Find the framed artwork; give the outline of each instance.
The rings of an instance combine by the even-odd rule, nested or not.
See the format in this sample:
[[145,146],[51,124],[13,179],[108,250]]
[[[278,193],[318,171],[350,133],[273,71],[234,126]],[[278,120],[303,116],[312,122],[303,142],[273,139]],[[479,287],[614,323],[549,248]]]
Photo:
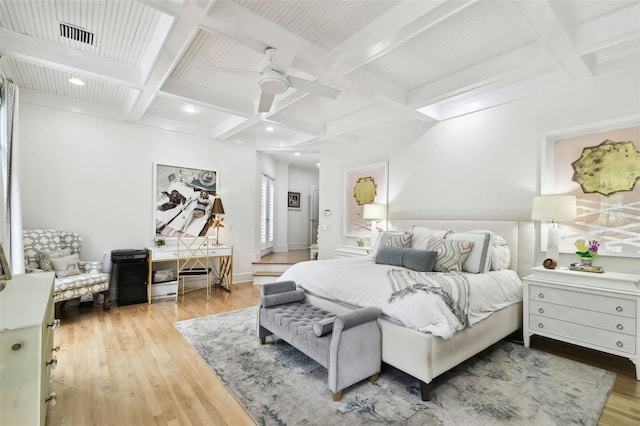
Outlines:
[[10,266],[6,257],[3,249],[1,245],[0,246],[0,281],[6,281],[11,279],[12,277],[10,270]]
[[[577,218],[575,222],[558,222],[560,238],[559,252],[572,253],[576,251],[574,243],[577,239],[598,240],[600,244],[599,254],[603,255],[627,257],[640,257],[640,117],[635,116],[562,131],[546,135],[543,149],[542,194],[567,194],[577,196]],[[543,223],[541,237],[542,248],[546,247],[547,225]]]
[[288,194],[288,208],[300,209],[301,207],[301,193],[299,192],[293,192],[289,191]]
[[344,229],[345,236],[350,237],[369,237],[371,234],[371,222],[363,219],[363,206],[370,203],[383,204],[387,205],[388,193],[388,162],[383,162],[354,168],[346,169],[344,178],[345,186],[344,202],[346,207]]
[[153,210],[154,238],[186,236],[188,237],[205,236],[211,225],[211,212],[215,196],[219,188],[219,176],[218,171],[160,164],[154,164],[153,189]]

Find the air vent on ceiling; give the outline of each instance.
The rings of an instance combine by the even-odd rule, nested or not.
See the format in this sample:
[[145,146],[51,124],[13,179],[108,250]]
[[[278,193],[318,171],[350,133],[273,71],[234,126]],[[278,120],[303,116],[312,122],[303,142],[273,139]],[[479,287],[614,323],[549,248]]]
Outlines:
[[94,33],[89,32],[79,27],[74,26],[66,23],[60,23],[60,36],[73,40],[91,45],[93,45],[94,41]]

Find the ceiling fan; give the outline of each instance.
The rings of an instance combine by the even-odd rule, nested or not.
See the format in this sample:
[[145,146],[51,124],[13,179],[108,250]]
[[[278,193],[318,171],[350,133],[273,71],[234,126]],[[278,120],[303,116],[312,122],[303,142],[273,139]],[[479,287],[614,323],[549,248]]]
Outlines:
[[[286,92],[290,87],[296,89],[332,99],[336,99],[340,93],[340,91],[313,81],[308,80],[293,76],[288,76],[285,71],[293,59],[293,55],[285,53],[285,49],[281,51],[274,48],[268,47],[265,52],[269,59],[269,64],[263,71],[259,73],[258,86],[261,91],[258,108],[259,113],[269,112],[273,103],[275,96]],[[218,68],[226,72],[247,74],[248,73],[255,74],[255,72],[244,70],[224,68]]]
[[271,109],[275,96],[283,93],[290,87],[312,93],[321,96],[336,99],[340,93],[340,91],[318,83],[293,76],[287,76],[284,71],[281,65],[275,48],[267,48],[264,53],[270,58],[270,64],[261,73],[258,83],[261,93],[259,103],[258,112],[267,112]]

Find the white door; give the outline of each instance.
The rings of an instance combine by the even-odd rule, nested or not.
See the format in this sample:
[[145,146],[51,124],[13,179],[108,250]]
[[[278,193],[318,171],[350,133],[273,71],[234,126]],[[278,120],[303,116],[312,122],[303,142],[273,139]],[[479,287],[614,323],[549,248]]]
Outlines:
[[319,222],[319,188],[312,188],[310,207],[310,220],[311,224],[310,229],[310,245],[317,245],[318,230]]
[[266,175],[262,175],[261,182],[261,206],[260,229],[260,233],[261,253],[263,256],[272,252],[274,244],[274,226],[275,220],[274,216],[275,210],[275,183],[274,179]]

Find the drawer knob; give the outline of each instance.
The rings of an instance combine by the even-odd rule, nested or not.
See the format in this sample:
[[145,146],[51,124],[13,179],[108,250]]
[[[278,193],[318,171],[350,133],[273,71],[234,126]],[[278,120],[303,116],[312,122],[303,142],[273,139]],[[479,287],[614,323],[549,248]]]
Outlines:
[[617,312],[622,312],[623,310],[624,309],[620,306],[618,306],[615,308]]
[[57,359],[55,357],[46,363],[47,367],[48,366],[50,365],[52,369],[55,369],[57,367],[57,363],[58,363]]
[[616,344],[617,346],[621,348],[623,347],[623,343],[620,341],[619,340]]
[[11,348],[13,351],[17,351],[21,349],[22,347],[21,343],[16,343],[12,345]]
[[538,326],[539,328],[543,328],[543,324],[541,323],[539,323]]
[[47,324],[47,327],[49,327],[53,329],[53,330],[57,329],[60,325],[60,319],[54,319],[51,323]]
[[622,324],[617,324],[616,327],[618,330],[623,330],[623,328],[624,328]]
[[539,293],[538,297],[542,299],[544,298],[544,294],[543,293]]
[[539,313],[543,314],[541,313],[544,313],[544,309],[543,308],[539,308],[538,312],[539,310]]
[[57,400],[57,396],[55,392],[52,392],[48,398],[46,398],[45,402],[51,406],[57,405],[56,404]]

